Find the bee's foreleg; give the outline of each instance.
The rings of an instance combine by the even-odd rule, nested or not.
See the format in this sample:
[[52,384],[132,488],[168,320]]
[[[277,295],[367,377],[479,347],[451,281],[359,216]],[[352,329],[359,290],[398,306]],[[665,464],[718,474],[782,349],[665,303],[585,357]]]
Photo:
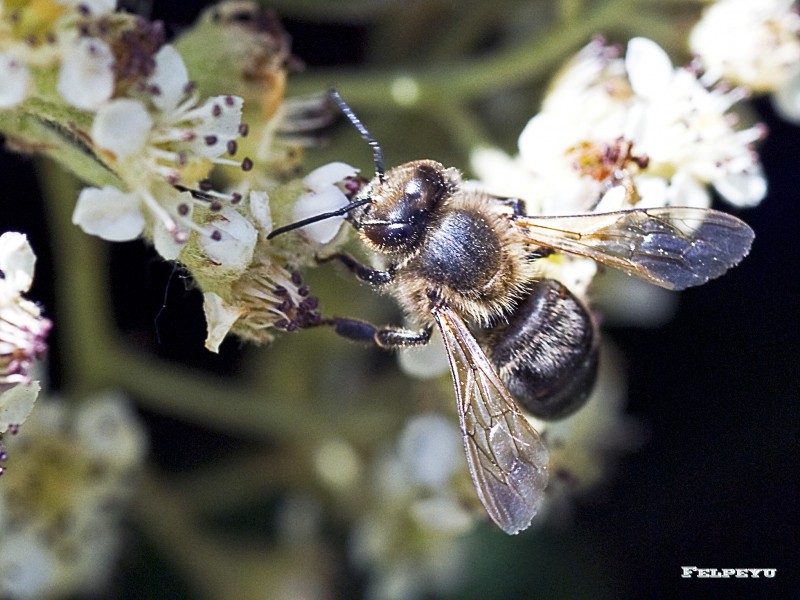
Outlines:
[[336,253],[323,257],[317,257],[317,263],[323,263],[338,260],[354,274],[360,281],[377,286],[386,284],[392,281],[394,277],[394,273],[392,270],[384,271],[377,270],[361,263],[346,253]]
[[353,318],[339,317],[324,320],[321,324],[331,326],[337,334],[352,341],[377,345],[383,348],[397,348],[423,345],[427,344],[431,336],[432,328],[428,327],[419,331],[412,331],[404,329],[387,327],[379,327],[370,323]]

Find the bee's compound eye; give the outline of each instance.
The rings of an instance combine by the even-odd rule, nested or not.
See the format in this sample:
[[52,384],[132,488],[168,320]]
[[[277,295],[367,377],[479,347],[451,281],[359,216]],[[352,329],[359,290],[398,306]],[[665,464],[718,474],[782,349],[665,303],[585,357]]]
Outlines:
[[412,217],[417,214],[428,212],[437,205],[448,189],[441,171],[428,165],[421,165],[415,169],[404,185],[402,196],[399,200],[398,207]]

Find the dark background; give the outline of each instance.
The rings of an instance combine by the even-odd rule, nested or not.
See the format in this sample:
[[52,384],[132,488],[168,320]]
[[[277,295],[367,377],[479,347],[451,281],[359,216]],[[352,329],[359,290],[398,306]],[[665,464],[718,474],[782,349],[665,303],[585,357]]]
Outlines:
[[[759,117],[771,130],[760,151],[770,186],[770,194],[758,208],[737,213],[755,229],[756,239],[750,256],[726,277],[682,294],[678,313],[668,324],[656,329],[618,328],[609,332],[626,357],[629,382],[629,412],[646,424],[650,437],[640,450],[623,459],[615,479],[599,497],[577,506],[574,526],[564,532],[547,531],[508,540],[487,528],[481,534],[484,550],[464,598],[526,598],[593,597],[624,598],[693,597],[736,598],[800,598],[797,502],[800,496],[797,434],[800,421],[800,308],[798,232],[800,212],[800,128],[778,120],[766,99],[755,103]],[[4,155],[0,164],[0,229],[28,232],[39,258],[33,297],[47,306],[58,306],[49,281],[47,231],[41,220],[35,179],[29,159]],[[359,60],[358,27],[330,27],[290,20],[284,24],[295,39],[294,50],[311,67]],[[115,248],[115,269],[127,269],[141,280],[134,293],[117,294],[118,300],[151,305],[153,317],[164,299],[171,268],[149,262],[150,255],[136,242]],[[194,308],[175,312],[187,317],[161,320],[162,351],[202,363],[203,322],[198,299],[180,290],[167,298]],[[777,568],[775,580],[720,580],[680,579],[681,565],[705,568]],[[166,568],[144,550],[130,566],[124,597],[163,597],[164,587],[151,588],[141,580]],[[172,453],[183,437],[198,434],[176,423],[145,414],[153,427],[155,452]],[[189,23],[193,17],[182,3],[158,3],[154,16],[172,24]],[[53,353],[54,381],[57,386],[70,357],[60,356],[56,328]],[[357,596],[361,584],[356,575],[343,588],[342,597]],[[235,351],[212,365],[224,371],[235,358]],[[168,591],[179,595],[184,589],[175,583]],[[601,587],[584,588],[587,581]]]

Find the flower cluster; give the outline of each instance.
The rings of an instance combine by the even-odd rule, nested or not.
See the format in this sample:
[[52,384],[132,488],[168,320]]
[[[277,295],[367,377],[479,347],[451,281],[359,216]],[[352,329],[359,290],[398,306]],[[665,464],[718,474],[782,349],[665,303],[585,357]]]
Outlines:
[[58,66],[55,88],[62,99],[76,108],[88,110],[96,108],[113,95],[115,81],[113,49],[99,35],[102,20],[115,10],[116,0],[45,0],[4,3],[0,8],[0,108],[9,108],[21,104],[31,93],[45,96],[49,94],[47,72],[54,65]]
[[374,464],[373,497],[355,526],[350,541],[350,553],[355,564],[369,572],[368,598],[417,598],[432,593],[450,593],[463,578],[467,557],[467,542],[463,535],[471,529],[475,521],[472,513],[464,508],[459,490],[470,490],[460,435],[454,421],[443,415],[428,412],[409,419],[394,446],[379,455]]
[[562,214],[670,205],[709,206],[711,200],[705,186],[712,185],[725,200],[740,207],[758,203],[766,194],[766,184],[753,144],[765,134],[761,126],[735,129],[736,117],[728,111],[747,94],[742,90],[719,85],[690,68],[674,68],[667,54],[650,39],[633,38],[624,57],[619,56],[616,48],[596,39],[576,56],[556,79],[545,100],[541,111],[527,124],[519,139],[520,156],[511,161],[493,151],[476,151],[472,162],[481,179],[493,190],[527,199],[529,213]]
[[[8,231],[0,236],[0,462],[4,462],[7,456],[3,442],[3,434],[10,432],[14,434],[30,413],[39,391],[39,383],[31,379],[31,369],[35,361],[47,351],[46,339],[51,327],[51,322],[42,316],[40,307],[22,296],[31,286],[36,258],[25,235]],[[0,474],[5,470],[0,466]]]
[[146,446],[144,433],[129,404],[118,394],[104,394],[71,408],[65,401],[42,400],[24,428],[9,444],[15,454],[15,467],[4,476],[0,496],[0,596],[17,598],[39,598],[94,594],[101,590],[110,577],[120,546],[119,521],[135,482],[134,477],[143,460]]
[[758,93],[774,93],[777,108],[788,118],[796,122],[800,119],[800,15],[793,0],[720,0],[710,5],[692,31],[689,40],[690,46],[705,70],[714,76],[748,88]]
[[[299,219],[307,212],[317,213],[341,207],[348,201],[347,180],[356,176],[353,168],[337,162],[312,172],[302,180],[283,181],[281,160],[289,160],[280,133],[302,135],[328,122],[319,97],[283,103],[284,79],[289,58],[285,34],[273,24],[265,28],[256,7],[239,3],[232,15],[227,5],[212,8],[203,19],[206,38],[225,34],[227,52],[214,60],[231,62],[229,70],[247,81],[257,80],[257,89],[234,79],[227,83],[244,95],[213,95],[201,100],[201,92],[215,87],[211,82],[191,83],[186,64],[174,45],[163,45],[149,57],[153,67],[136,86],[128,85],[125,93],[102,104],[95,113],[89,134],[97,155],[119,178],[121,186],[89,187],[81,191],[72,220],[86,232],[114,242],[143,237],[152,241],[161,257],[182,263],[204,295],[209,334],[206,346],[215,352],[230,330],[249,340],[269,341],[274,329],[292,330],[317,323],[316,302],[299,280],[296,268],[309,262],[316,248],[333,240],[342,220],[320,223],[299,235],[306,245],[272,244],[265,238],[272,228],[272,209],[277,206],[281,219]],[[210,181],[212,177],[229,181],[222,191]],[[192,48],[196,38],[188,38],[180,46]],[[245,99],[262,110],[245,109]],[[217,174],[215,166],[235,167]],[[249,47],[241,48],[241,39],[249,39]],[[252,121],[242,122],[243,113]],[[252,151],[254,159],[243,155]],[[152,49],[156,43],[142,45]]]
[[[90,134],[101,155],[123,181],[125,191],[109,186],[102,189],[92,187],[84,189],[78,200],[72,220],[87,232],[114,241],[134,239],[147,230],[159,253],[168,260],[175,260],[193,229],[208,238],[218,235],[214,229],[205,230],[193,221],[192,213],[196,202],[222,210],[221,200],[203,195],[198,199],[189,191],[179,191],[197,185],[208,177],[214,164],[240,165],[222,154],[233,155],[237,152],[236,138],[240,135],[242,99],[231,96],[212,97],[200,102],[190,83],[182,58],[171,45],[162,47],[153,57],[155,69],[145,82],[141,98],[117,98],[103,105],[96,113]],[[232,204],[240,197],[230,197]]]

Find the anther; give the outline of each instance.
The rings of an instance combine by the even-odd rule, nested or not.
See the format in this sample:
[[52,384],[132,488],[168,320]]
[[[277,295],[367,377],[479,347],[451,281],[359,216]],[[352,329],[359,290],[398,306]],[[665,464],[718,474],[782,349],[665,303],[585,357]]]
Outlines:
[[222,113],[222,109],[218,104],[214,104],[212,108],[212,116],[215,117],[219,117]]
[[241,123],[239,126],[238,130],[239,134],[241,137],[245,137],[248,135],[249,131],[249,125],[246,123]]
[[218,139],[217,136],[213,135],[209,135],[204,137],[204,141],[206,145],[211,146],[217,143]]
[[222,235],[221,231],[217,230],[214,230],[211,234],[211,239],[215,241],[219,241],[222,239]]
[[229,140],[226,145],[226,147],[228,154],[232,156],[236,154],[238,146],[235,140]]
[[250,171],[253,167],[253,163],[251,159],[250,158],[246,158],[242,161],[241,166],[242,170],[246,172]]

